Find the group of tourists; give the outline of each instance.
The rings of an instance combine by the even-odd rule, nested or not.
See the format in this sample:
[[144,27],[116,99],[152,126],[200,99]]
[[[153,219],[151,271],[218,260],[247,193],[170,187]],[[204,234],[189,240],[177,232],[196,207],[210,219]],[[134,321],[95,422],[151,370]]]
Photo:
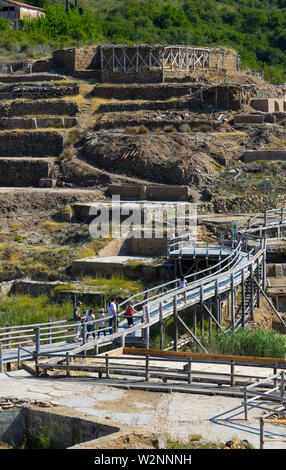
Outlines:
[[[118,306],[115,298],[112,298],[107,306],[107,313],[102,307],[99,311],[95,311],[92,307],[90,310],[84,309],[81,301],[78,302],[74,308],[74,312],[73,319],[76,323],[76,329],[75,340],[76,342],[80,341],[82,323],[86,323],[86,330],[87,332],[86,341],[89,341],[90,333],[95,340],[96,334],[96,323],[98,326],[97,333],[98,339],[102,333],[106,337],[107,330],[111,334],[118,329],[119,322],[118,313]],[[119,316],[127,318],[128,327],[133,326],[133,314],[137,313],[133,306],[133,302],[131,301],[127,304],[124,316]],[[98,313],[98,318],[95,317],[95,313]]]

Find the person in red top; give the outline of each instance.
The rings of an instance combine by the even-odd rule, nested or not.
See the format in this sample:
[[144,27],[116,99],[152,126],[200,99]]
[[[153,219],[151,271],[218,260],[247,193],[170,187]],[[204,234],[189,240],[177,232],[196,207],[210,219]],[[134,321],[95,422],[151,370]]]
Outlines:
[[138,312],[134,309],[133,303],[134,302],[130,301],[127,306],[126,309],[125,314],[127,315],[128,327],[133,326],[133,314]]

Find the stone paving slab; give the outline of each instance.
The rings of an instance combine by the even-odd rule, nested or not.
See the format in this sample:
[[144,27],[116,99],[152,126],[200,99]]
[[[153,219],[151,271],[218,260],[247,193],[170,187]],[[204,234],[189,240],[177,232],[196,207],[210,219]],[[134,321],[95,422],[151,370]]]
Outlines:
[[[85,377],[72,377],[68,378],[58,377],[37,378],[25,371],[21,370],[8,373],[0,374],[0,397],[15,397],[21,399],[39,400],[63,405],[69,410],[81,412],[84,416],[97,417],[101,419],[107,419],[109,423],[119,424],[150,432],[165,433],[171,438],[187,442],[190,434],[200,434],[203,439],[224,442],[233,438],[246,439],[257,448],[259,447],[259,417],[263,411],[256,408],[249,409],[249,421],[245,421],[240,398],[219,395],[209,396],[196,393],[190,394],[175,392],[168,393],[160,392],[150,392],[142,390],[130,390],[118,389],[112,386],[112,380],[108,381]],[[286,437],[286,427],[265,424],[265,437]],[[265,443],[265,448],[285,448],[285,443],[281,442]],[[252,368],[255,374],[260,374],[264,369]]]

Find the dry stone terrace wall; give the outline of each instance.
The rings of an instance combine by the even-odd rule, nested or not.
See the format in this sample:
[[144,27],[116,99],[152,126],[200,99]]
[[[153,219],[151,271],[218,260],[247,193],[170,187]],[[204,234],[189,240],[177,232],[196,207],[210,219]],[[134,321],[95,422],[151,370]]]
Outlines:
[[21,118],[17,117],[7,118],[0,118],[0,130],[5,129],[9,130],[14,129],[26,129],[49,128],[68,128],[76,126],[78,123],[78,119],[74,117],[55,117]]
[[160,201],[171,200],[177,201],[180,200],[189,200],[189,190],[188,186],[180,185],[181,186],[169,185],[142,185],[114,184],[109,185],[109,189],[112,195],[120,195],[121,198],[126,199],[140,199],[144,200],[148,199]]
[[59,81],[64,79],[66,78],[61,75],[57,74],[43,73],[34,73],[17,75],[7,74],[1,74],[0,72],[0,82],[5,83],[29,82],[51,81],[55,81],[57,80]]
[[36,131],[24,131],[20,132],[14,131],[0,131],[0,157],[14,157],[29,156],[33,157],[50,156],[59,156],[63,149],[64,143],[64,136],[55,131],[44,131],[40,132]]
[[79,91],[79,85],[74,83],[64,85],[49,84],[27,85],[14,85],[4,86],[0,88],[0,99],[30,98],[31,99],[55,98],[63,96],[69,96],[78,95]]
[[138,86],[135,85],[131,87],[129,86],[114,86],[95,86],[92,92],[93,96],[109,99],[126,100],[166,100],[172,97],[179,97],[183,96],[188,95],[192,92],[193,88],[189,85],[164,85],[158,86],[152,85]]
[[0,117],[24,116],[27,115],[49,115],[74,116],[79,112],[79,108],[77,103],[71,101],[59,100],[40,100],[34,101],[22,100],[18,100],[8,103],[0,103]]
[[30,159],[10,159],[0,158],[0,186],[7,186],[11,187],[16,186],[38,186],[40,178],[49,177],[52,166],[51,163],[43,160],[35,159],[36,160]]

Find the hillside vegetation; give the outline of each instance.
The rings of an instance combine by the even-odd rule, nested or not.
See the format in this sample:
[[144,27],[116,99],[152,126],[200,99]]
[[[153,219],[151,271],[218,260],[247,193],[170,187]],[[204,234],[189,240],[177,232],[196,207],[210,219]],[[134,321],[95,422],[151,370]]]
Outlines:
[[242,57],[244,66],[255,68],[265,68],[266,78],[272,81],[284,81],[286,76],[285,68],[286,54],[286,0],[116,0],[97,1],[89,0],[79,0],[79,6],[83,8],[83,15],[79,15],[77,11],[71,10],[69,14],[65,15],[65,1],[60,5],[54,0],[31,0],[29,2],[46,9],[46,17],[23,24],[24,31],[12,31],[5,20],[0,20],[0,55],[37,57],[47,55],[54,48],[78,44],[102,42],[191,44],[201,46],[227,46],[237,50]]

